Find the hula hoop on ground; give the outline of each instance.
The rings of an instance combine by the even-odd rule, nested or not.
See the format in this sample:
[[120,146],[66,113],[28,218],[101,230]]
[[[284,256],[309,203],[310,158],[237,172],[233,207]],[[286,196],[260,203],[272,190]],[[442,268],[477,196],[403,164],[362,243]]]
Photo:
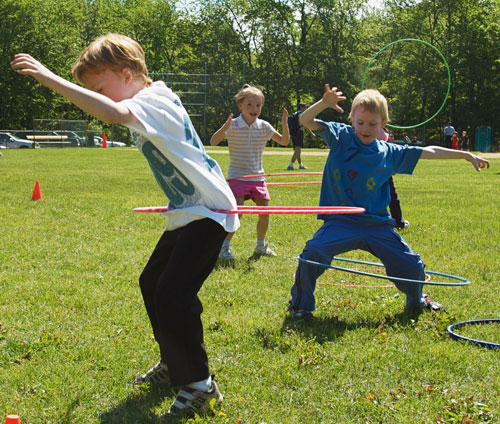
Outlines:
[[[334,206],[328,207],[289,206],[245,206],[241,205],[235,210],[226,210],[212,209],[213,212],[219,213],[223,213],[231,215],[240,214],[238,215],[253,214],[261,215],[280,214],[357,214],[365,212],[365,208],[355,207]],[[132,209],[134,212],[143,213],[164,213],[169,211],[168,206],[155,206],[151,207],[140,207]]]
[[[459,281],[460,282],[450,282],[426,281],[418,280],[387,276],[383,275],[360,271],[350,268],[344,268],[308,260],[298,257],[299,261],[313,265],[320,266],[328,269],[332,269],[362,275],[394,281],[409,283],[433,285],[440,286],[462,286],[469,285],[471,282],[467,279],[449,274],[432,271],[426,271],[426,274],[440,276]],[[333,260],[338,260],[361,264],[384,267],[384,265],[380,263],[371,262],[338,257],[334,257]]]
[[494,343],[476,339],[471,338],[460,335],[454,332],[455,328],[467,325],[479,324],[496,323],[500,323],[500,319],[479,319],[473,320],[464,321],[449,325],[447,328],[447,330],[451,337],[456,340],[464,340],[480,346],[492,349],[500,349],[500,343]]
[[[387,285],[381,285],[359,284],[337,283],[327,282],[318,282],[315,284],[322,286],[336,286],[350,288],[376,288],[393,289],[397,287],[393,284]],[[431,277],[427,272],[426,274],[426,278],[425,282],[430,281]],[[332,269],[329,270],[333,271],[337,271],[338,270]],[[359,269],[358,269],[354,269],[352,270],[359,271]]]
[[451,84],[451,76],[449,66],[445,58],[441,52],[433,45],[425,41],[419,39],[409,38],[404,38],[392,42],[381,48],[371,59],[365,69],[362,79],[361,89],[364,89],[365,80],[368,72],[374,60],[386,49],[398,43],[406,41],[412,41],[419,42],[425,45],[434,49],[439,55],[443,61],[447,71],[448,78],[448,82],[447,91],[443,101],[441,105],[437,111],[429,118],[422,122],[418,124],[409,126],[401,126],[386,124],[387,127],[398,129],[409,129],[416,128],[420,126],[424,125],[430,121],[436,116],[440,113],[446,103],[448,96],[450,92]]

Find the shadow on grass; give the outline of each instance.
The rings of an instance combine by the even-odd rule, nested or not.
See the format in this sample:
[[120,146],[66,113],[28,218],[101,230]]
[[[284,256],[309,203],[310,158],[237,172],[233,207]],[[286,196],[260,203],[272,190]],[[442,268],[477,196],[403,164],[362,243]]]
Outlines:
[[149,389],[147,388],[135,390],[127,398],[110,410],[102,413],[99,420],[103,424],[134,424],[139,423],[143,424],[150,423],[159,423],[164,424],[181,422],[179,418],[169,417],[161,417],[153,412],[153,409],[165,401],[165,398],[174,396],[177,392],[173,387],[152,387]]
[[254,272],[254,265],[263,255],[259,255],[253,254],[245,260],[226,260],[219,258],[214,268],[216,270],[226,268],[242,268],[242,272]]
[[417,310],[413,311],[406,311],[393,315],[388,315],[382,318],[371,320],[371,319],[354,322],[348,322],[341,320],[336,316],[315,318],[305,321],[299,320],[286,316],[283,322],[281,330],[282,333],[289,330],[293,330],[300,333],[309,338],[315,338],[320,344],[324,342],[331,341],[343,336],[345,332],[361,328],[376,329],[382,326],[390,328],[413,327],[417,324],[422,311]]

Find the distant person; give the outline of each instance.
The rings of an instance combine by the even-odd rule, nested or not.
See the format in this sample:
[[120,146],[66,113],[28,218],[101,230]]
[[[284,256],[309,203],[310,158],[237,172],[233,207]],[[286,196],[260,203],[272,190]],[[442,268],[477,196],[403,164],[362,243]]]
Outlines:
[[445,137],[445,147],[447,148],[451,148],[451,143],[453,134],[455,133],[455,129],[451,124],[451,122],[448,122],[448,125],[444,128],[443,132]]
[[159,350],[160,361],[146,373],[136,378],[135,383],[162,384],[181,388],[169,411],[168,415],[205,414],[215,404],[222,403],[223,397],[209,371],[201,318],[203,308],[197,294],[217,262],[219,250],[227,233],[237,230],[239,223],[238,216],[212,210],[234,210],[238,206],[217,162],[208,156],[178,96],[161,81],[154,82],[149,78],[143,48],[131,38],[118,34],[107,34],[96,39],[81,54],[72,69],[72,75],[83,87],[66,80],[53,73],[28,54],[16,54],[10,66],[20,74],[30,75],[42,84],[65,97],[81,109],[106,123],[121,124],[129,129],[138,148],[147,160],[157,181],[169,200],[169,210],[166,214],[167,225],[139,279],[141,291],[146,309]]
[[465,131],[462,131],[462,135],[460,143],[460,149],[464,151],[470,151],[470,140],[467,134],[467,131],[463,130]]
[[299,120],[301,114],[306,110],[307,106],[305,103],[301,102],[297,111],[288,118],[288,124],[294,150],[289,167],[288,165],[287,170],[294,170],[294,164],[296,160],[299,165],[299,169],[305,170],[308,169],[301,161],[301,151],[304,146],[304,129]]
[[[264,174],[263,161],[263,153],[268,140],[272,140],[286,147],[289,143],[288,116],[288,111],[283,109],[281,121],[284,134],[281,134],[268,122],[259,118],[264,104],[264,93],[258,88],[246,83],[234,97],[241,114],[235,119],[231,113],[221,128],[214,133],[210,141],[211,146],[218,145],[225,137],[228,142],[230,161],[228,175],[229,185],[235,197],[238,205],[243,205],[246,200],[251,199],[259,206],[268,206],[270,199],[265,177],[258,174]],[[257,238],[253,256],[276,256],[276,254],[264,240],[269,226],[269,215],[259,215],[257,226]],[[229,233],[221,247],[220,258],[225,261],[234,261],[234,256],[230,248],[230,244],[234,233]],[[255,175],[251,178],[243,178],[241,177]]]
[[451,142],[451,148],[455,150],[459,150],[459,144],[460,144],[458,136],[458,132],[455,131],[453,134]]

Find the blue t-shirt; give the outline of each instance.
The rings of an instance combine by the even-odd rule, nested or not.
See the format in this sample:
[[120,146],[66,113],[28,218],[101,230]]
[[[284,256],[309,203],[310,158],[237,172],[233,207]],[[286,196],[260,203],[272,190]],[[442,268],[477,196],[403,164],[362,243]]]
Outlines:
[[[367,145],[363,144],[356,135],[354,129],[349,125],[333,122],[327,122],[316,120],[326,128],[316,132],[325,142],[329,146],[330,150],[324,169],[320,199],[320,206],[353,206],[365,208],[366,212],[359,215],[345,215],[353,219],[368,222],[379,222],[391,220],[387,208],[390,201],[390,193],[388,179],[395,173],[411,174],[421,156],[422,148],[414,146],[400,145],[379,140],[375,140]],[[335,215],[318,215],[318,219],[334,219]]]

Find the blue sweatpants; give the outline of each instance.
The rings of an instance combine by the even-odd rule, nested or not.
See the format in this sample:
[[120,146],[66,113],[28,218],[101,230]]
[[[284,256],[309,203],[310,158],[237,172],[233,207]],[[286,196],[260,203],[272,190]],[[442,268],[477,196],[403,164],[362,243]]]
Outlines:
[[[425,281],[424,263],[419,255],[413,251],[399,234],[394,230],[392,221],[380,223],[364,223],[344,217],[336,217],[335,219],[327,220],[324,224],[306,244],[300,258],[329,265],[335,255],[358,249],[368,251],[379,259],[384,265],[388,276]],[[297,310],[315,311],[315,300],[314,293],[317,278],[325,271],[324,267],[299,261],[294,284],[291,290],[291,306]],[[424,306],[422,295],[422,285],[417,283],[409,283],[393,281],[397,288],[406,295],[406,308],[415,308]]]

